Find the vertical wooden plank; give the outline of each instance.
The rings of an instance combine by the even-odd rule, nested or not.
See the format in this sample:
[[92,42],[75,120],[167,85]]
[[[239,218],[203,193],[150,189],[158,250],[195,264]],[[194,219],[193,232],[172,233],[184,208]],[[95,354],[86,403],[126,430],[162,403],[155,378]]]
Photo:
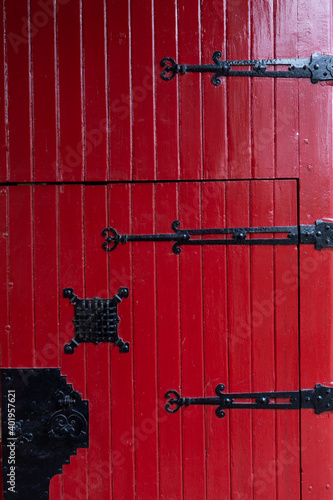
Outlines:
[[[174,415],[168,415],[165,410],[165,395],[168,389],[180,389],[181,379],[181,360],[179,286],[179,258],[172,253],[172,243],[158,243],[156,247],[156,275],[157,297],[157,323],[158,345],[158,399],[160,403],[158,408],[160,481],[160,498],[180,498],[183,490],[182,475],[182,440],[181,413]],[[178,219],[178,189],[175,183],[156,184],[156,233],[169,232],[172,221]]]
[[[124,245],[108,255],[110,271],[110,278],[109,283],[110,295],[116,293],[119,287],[124,286],[129,287],[129,298],[123,300],[119,307],[119,315],[121,319],[119,326],[119,334],[124,340],[130,342],[130,351],[126,354],[119,354],[116,349],[111,349],[111,379],[112,383],[111,392],[111,413],[112,419],[111,423],[112,441],[112,483],[114,498],[134,498],[136,485],[135,466],[135,451],[141,444],[140,438],[142,434],[137,432],[134,410],[134,390],[135,386],[134,365],[135,346],[133,340],[133,305],[135,300],[133,284],[133,262],[131,245]],[[121,233],[132,234],[132,218],[131,184],[113,184],[108,187],[108,196],[109,224],[114,227]],[[141,334],[145,335],[145,327],[138,335],[138,342],[141,343]]]
[[85,137],[85,166],[86,172],[85,179],[88,181],[103,181],[107,179],[106,142],[107,107],[106,96],[106,65],[105,42],[104,38],[105,32],[105,21],[104,2],[92,3],[94,2],[83,2],[82,6],[83,26],[84,73]]
[[[294,79],[275,79],[275,139],[275,168],[276,177],[298,177],[299,173],[298,114],[298,82]],[[288,58],[297,57],[297,14],[298,2],[275,1],[275,57],[280,58]]]
[[[70,287],[74,289],[74,293],[80,297],[84,297],[84,261],[83,202],[83,188],[79,185],[61,185],[59,189],[59,262],[60,292],[65,288]],[[86,398],[86,350],[84,345],[80,345],[73,355],[64,354],[63,345],[74,337],[74,326],[72,322],[74,315],[74,308],[68,299],[61,298],[60,307],[60,329],[62,342],[61,357],[61,366],[62,374],[67,376],[67,381]],[[70,467],[63,467],[64,497],[73,500],[78,498],[86,500],[88,496],[88,478],[87,473],[88,467],[87,450],[79,449],[77,455],[70,458]]]
[[33,291],[33,233],[32,216],[33,188],[29,186],[16,186],[15,189],[11,189],[9,195],[9,269],[10,313],[11,355],[10,363],[12,367],[35,366],[35,345]]
[[[228,177],[228,149],[227,126],[229,111],[227,101],[228,82],[226,78],[221,78],[221,84],[217,87],[211,83],[212,74],[203,74],[203,147],[204,177],[214,179]],[[213,2],[201,2],[202,10],[202,23],[201,27],[202,39],[202,64],[210,64],[212,60],[212,56],[215,51],[220,50],[224,59],[226,59],[226,2],[223,0],[217,0]],[[229,16],[233,17],[233,10],[229,1]],[[199,105],[192,102],[192,106]]]
[[[252,388],[253,369],[251,360],[252,352],[252,325],[250,276],[251,256],[249,247],[227,247],[228,316],[229,332],[228,340],[229,347],[229,392],[250,392]],[[231,464],[231,497],[240,498],[252,495],[253,487],[253,470],[252,415],[251,410],[237,411],[226,414],[224,425],[229,421],[231,450],[230,460]],[[226,196],[227,218],[227,227],[249,227],[250,217],[250,188],[248,182],[233,182],[227,184]]]
[[37,367],[58,367],[60,360],[59,351],[60,347],[59,330],[59,294],[58,271],[58,250],[57,191],[55,185],[35,186],[34,215],[34,249],[35,259],[34,274],[35,292],[34,296],[36,343],[36,359]]
[[[274,254],[272,246],[253,246],[251,250],[251,304],[252,326],[252,391],[275,391],[275,363],[274,312],[274,304],[273,300],[274,288]],[[276,464],[275,436],[276,417],[275,412],[255,410],[253,414],[253,455],[254,499],[267,499],[267,493],[259,482],[262,471],[266,469],[266,480],[268,480],[271,473],[269,467]],[[251,212],[250,227],[274,226],[274,196],[273,181],[252,181],[250,188],[250,206]],[[269,498],[276,499],[276,484],[273,480],[269,489]],[[258,235],[254,237],[269,238],[273,235]]]
[[[234,77],[232,83],[228,87],[228,150],[229,178],[234,179],[247,179],[251,178],[252,169],[251,146],[251,79],[242,77]],[[227,10],[227,59],[234,60],[246,60],[250,59],[250,4],[251,0],[242,0],[238,2],[234,0],[226,0]]]
[[[0,261],[2,264],[0,267],[0,299],[2,306],[0,309],[0,367],[6,367],[10,366],[10,345],[11,341],[9,319],[9,308],[8,267],[9,249],[8,230],[8,194],[9,188],[1,187],[0,190],[0,212],[2,215],[0,218]],[[3,492],[3,485],[2,474],[0,474],[0,491]],[[0,462],[2,466],[2,447],[0,447]],[[3,498],[3,494],[1,494],[0,498]]]
[[[181,305],[181,332],[182,354],[182,390],[184,394],[191,396],[204,395],[203,324],[202,281],[202,248],[194,246],[195,247],[184,247],[180,256],[180,283]],[[183,412],[182,420],[183,428],[183,476],[184,488],[183,495],[185,499],[206,498],[205,442],[205,432],[204,409],[199,406],[191,408],[191,411]],[[179,197],[180,203],[179,212],[181,227],[188,228],[201,228],[201,192],[199,183],[181,183],[179,189]]]
[[[274,148],[274,84],[273,79],[259,79],[254,78],[252,84],[251,102],[252,108],[252,132],[253,136],[252,145],[252,175],[256,178],[265,178],[274,177],[275,170]],[[273,57],[274,51],[274,0],[268,0],[264,2],[251,1],[251,13],[252,59],[269,59]]]
[[[218,384],[223,383],[227,388],[229,383],[228,356],[228,329],[227,306],[227,282],[226,247],[220,246],[205,246],[203,251],[204,255],[203,268],[204,342],[205,372],[205,397],[216,397],[215,389]],[[222,498],[231,498],[230,485],[230,441],[229,428],[227,420],[221,422],[216,416],[215,412],[207,408],[206,415],[206,458],[207,480],[207,499],[215,499],[217,492],[223,492]],[[216,183],[206,182],[202,184],[202,228],[226,227],[225,198],[225,182]]]
[[58,180],[58,172],[56,159],[57,153],[56,92],[55,57],[55,11],[53,2],[49,1],[31,0],[32,67],[33,69],[33,103],[34,111],[33,115],[34,127],[34,142],[33,146],[34,164],[34,181],[50,182]]
[[[34,211],[33,215],[34,233],[33,245],[35,258],[34,273],[34,302],[36,346],[36,367],[60,367],[61,336],[59,334],[59,292],[58,269],[58,191],[55,186],[45,185],[34,187]],[[50,498],[62,498],[62,476],[58,475],[51,479],[50,488]]]
[[[87,344],[87,396],[90,402],[90,442],[88,458],[89,493],[92,498],[96,497],[111,500],[112,496],[111,479],[111,426],[110,403],[111,388],[110,371],[110,344],[102,343],[98,345]],[[85,297],[90,298],[96,297],[103,298],[112,297],[116,290],[109,292],[108,287],[108,255],[101,247],[101,240],[100,231],[96,228],[103,228],[107,219],[106,192],[106,186],[86,186],[85,191],[84,217],[85,239]],[[122,316],[122,308],[120,304],[118,313]],[[118,380],[114,380],[115,385]]]
[[[299,390],[299,346],[298,295],[298,249],[294,247],[286,247],[282,246],[275,248],[274,257],[275,274],[274,279],[274,297],[272,302],[275,307],[275,360],[276,382],[275,390],[279,391],[290,390]],[[270,466],[267,475],[262,474],[258,485],[266,495],[270,495],[272,482],[277,483],[277,499],[291,498],[296,500],[300,498],[300,434],[299,430],[300,412],[294,411],[287,412],[276,411],[276,467]],[[274,225],[297,225],[297,181],[276,181],[274,188]]]
[[[202,106],[201,79],[200,74],[194,74],[189,78],[180,78],[179,82],[180,98],[180,154],[181,178],[186,179],[199,179],[203,177],[202,166]],[[182,0],[178,6],[178,17],[179,61],[189,61],[189,64],[200,64],[201,52],[201,16],[200,1],[194,2],[191,0]],[[176,105],[176,99],[170,108],[175,111]],[[170,149],[170,144],[165,145],[171,150]],[[175,173],[171,177],[175,179]]]
[[31,134],[30,126],[31,112],[30,89],[30,55],[29,51],[30,29],[29,6],[28,0],[17,3],[6,0],[4,4],[5,8],[7,24],[6,29],[7,64],[8,86],[8,113],[9,135],[9,171],[10,181],[16,182],[32,181]]
[[[131,2],[131,19],[136,20],[131,25],[132,40],[131,47],[132,90],[133,110],[133,177],[135,180],[156,179],[155,151],[155,107],[153,85],[148,88],[144,84],[148,72],[154,67],[153,56],[153,21],[154,9],[152,0],[143,0],[140,2]],[[142,69],[142,60],[147,65],[144,71]],[[157,133],[162,132],[157,129]]]
[[[7,90],[6,88],[7,84],[5,75],[5,71],[1,72],[0,85],[0,182],[4,182],[8,180],[7,150],[8,149],[7,140],[7,133],[6,118],[8,101],[7,103]],[[6,34],[5,11],[5,5],[3,0],[0,5],[0,28],[1,36],[0,59],[0,68],[4,68],[5,62],[7,58],[6,53]]]
[[[134,297],[133,312],[134,336],[133,340],[134,358],[135,414],[135,434],[136,452],[135,456],[136,472],[136,494],[138,498],[159,498],[159,492],[158,436],[157,421],[158,408],[157,393],[156,309],[156,263],[155,244],[151,243],[133,242],[133,293]],[[153,234],[155,223],[153,209],[155,202],[154,185],[150,184],[137,184],[133,186],[132,195],[133,234]]]
[[83,153],[84,146],[82,133],[81,86],[81,53],[80,0],[57,0],[57,27],[58,57],[59,99],[60,134],[60,177],[62,181],[78,181],[83,180],[84,176]]
[[[107,122],[108,142],[111,148],[111,165],[109,165],[109,179],[114,180],[131,180],[132,176],[132,128],[131,124],[132,112],[131,67],[131,46],[130,23],[130,0],[121,2],[117,0],[109,0],[106,5],[107,9],[107,58],[109,109],[109,121]],[[146,66],[143,82],[143,89],[150,86],[150,75]],[[117,70],[121,67],[121,71]]]
[[[314,223],[316,219],[332,216],[332,172],[331,168],[332,148],[332,88],[321,85],[313,85],[308,81],[299,81],[300,171],[300,224]],[[330,277],[332,276],[332,253],[326,250],[320,251],[310,248],[300,247],[300,344],[301,388],[313,388],[315,383],[332,384],[332,365],[329,353],[332,348],[332,286]],[[301,415],[301,444],[302,494],[316,496],[324,499],[332,497],[331,489],[333,482],[332,464],[333,460],[332,420],[327,413],[320,415],[304,411]],[[305,56],[315,51],[322,53],[330,53],[331,45],[331,25],[332,7],[329,1],[316,2],[300,0],[298,10],[298,43],[300,56]],[[310,309],[313,313],[307,314]]]
[[[156,145],[157,167],[157,176],[159,180],[170,179],[178,179],[180,175],[179,168],[179,117],[178,90],[179,82],[176,78],[171,82],[164,81],[160,76],[162,69],[159,63],[165,57],[177,58],[178,41],[177,10],[177,2],[174,0],[168,0],[163,2],[157,1],[154,2],[154,15],[155,57],[158,64],[154,77],[156,84]],[[151,173],[149,178],[153,178]]]
[[2,368],[10,366],[10,350],[11,340],[9,320],[9,278],[8,274],[9,256],[9,245],[8,234],[9,230],[8,225],[8,211],[9,187],[0,187],[0,213],[2,214],[0,218],[0,261],[2,264],[0,268],[0,301],[2,305],[0,312],[1,323],[0,348],[0,360]]

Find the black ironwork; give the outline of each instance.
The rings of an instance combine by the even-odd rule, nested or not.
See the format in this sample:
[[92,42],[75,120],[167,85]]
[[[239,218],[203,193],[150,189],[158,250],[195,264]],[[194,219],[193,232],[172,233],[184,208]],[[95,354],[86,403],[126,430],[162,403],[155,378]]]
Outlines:
[[[174,242],[172,249],[175,254],[180,254],[182,245],[285,245],[314,244],[316,249],[318,250],[328,247],[333,247],[333,223],[320,220],[316,221],[315,225],[286,226],[264,227],[230,228],[202,229],[193,229],[185,230],[179,229],[181,223],[176,220],[171,226],[174,233],[159,234],[123,235],[119,235],[113,227],[107,227],[102,232],[102,236],[107,239],[102,245],[105,250],[109,252],[115,250],[119,243],[144,241],[148,242],[169,241]],[[282,238],[248,238],[248,234],[273,234],[284,233],[288,236]],[[208,239],[192,238],[192,236],[207,236],[210,235],[225,235],[227,238]]]
[[66,377],[60,375],[60,369],[55,368],[47,369],[9,369],[1,369],[2,438],[3,486],[4,498],[31,500],[48,499],[50,479],[55,475],[62,473],[62,465],[70,463],[70,456],[76,454],[78,448],[87,448],[89,444],[89,422],[88,401],[81,400],[81,395],[66,381]]
[[[220,60],[223,52],[215,51],[212,57],[214,64],[198,65],[177,64],[173,58],[167,57],[161,60],[161,65],[164,69],[161,73],[161,78],[167,81],[173,79],[177,74],[194,73],[214,73],[212,79],[212,83],[217,86],[221,84],[221,77],[239,76],[244,77],[296,78],[309,78],[313,84],[322,81],[333,80],[333,56],[313,53],[310,58],[304,58],[300,59],[294,58],[250,60],[232,60],[234,61]],[[268,66],[287,66],[287,70],[267,71]],[[242,67],[252,67],[251,70],[231,69],[234,67],[239,68]]]
[[68,298],[74,306],[75,315],[73,321],[75,328],[75,337],[70,343],[65,345],[64,350],[66,354],[73,354],[76,347],[81,343],[91,343],[98,344],[102,342],[107,342],[114,343],[122,354],[129,352],[129,343],[122,340],[118,335],[118,324],[120,319],[117,313],[117,307],[123,298],[127,298],[129,294],[128,288],[121,287],[115,295],[110,299],[102,299],[95,297],[92,299],[79,299],[73,292],[73,288],[67,288],[63,289],[63,294],[64,298]]
[[[314,410],[317,415],[326,411],[333,411],[333,387],[316,384],[315,389],[294,391],[266,392],[240,393],[224,393],[225,387],[223,384],[219,384],[216,388],[217,397],[184,398],[175,390],[168,391],[165,396],[168,402],[165,406],[167,413],[176,413],[182,406],[199,405],[210,405],[217,406],[216,415],[220,418],[224,418],[226,409],[251,409],[274,410],[293,410],[306,408]],[[289,400],[284,402],[277,402],[278,399]]]

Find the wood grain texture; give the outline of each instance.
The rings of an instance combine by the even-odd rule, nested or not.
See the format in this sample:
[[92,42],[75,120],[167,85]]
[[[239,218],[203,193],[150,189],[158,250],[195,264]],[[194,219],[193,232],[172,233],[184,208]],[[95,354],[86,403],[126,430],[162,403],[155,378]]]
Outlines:
[[[331,130],[332,104],[331,87],[320,85],[316,87],[308,84],[304,81],[299,83],[299,140],[300,162],[300,222],[304,224],[319,218],[332,217],[332,137]],[[332,268],[332,255],[331,251],[317,252],[313,249],[301,248],[299,265],[300,275],[300,379],[302,387],[312,387],[316,380],[330,385],[332,380],[332,363],[327,353],[331,352],[332,340],[331,330],[332,318],[332,288],[331,284]],[[301,412],[301,440],[302,494],[306,496],[311,494],[325,499],[331,497],[333,450],[332,437],[332,421],[329,414],[317,416],[308,412]],[[311,48],[320,47],[321,51],[328,53],[332,50],[330,37],[331,3],[326,1],[320,2],[314,12],[310,2],[301,1],[299,5],[298,21],[299,43],[299,54],[302,55]],[[316,429],[315,440],[311,430]],[[310,309],[313,314],[307,314]]]
[[15,182],[30,182],[33,178],[33,162],[31,144],[32,136],[31,121],[32,117],[31,75],[30,45],[32,36],[28,2],[22,2],[18,4],[8,1],[4,1],[6,43],[5,44],[6,52],[5,56],[6,66],[6,71],[4,71],[7,95],[5,98],[7,102],[6,118],[8,123],[8,172],[9,180]]

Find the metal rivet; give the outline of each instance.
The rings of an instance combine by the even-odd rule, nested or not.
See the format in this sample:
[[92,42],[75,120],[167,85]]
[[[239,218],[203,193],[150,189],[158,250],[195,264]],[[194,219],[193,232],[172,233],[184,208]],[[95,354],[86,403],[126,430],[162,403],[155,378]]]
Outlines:
[[318,70],[319,69],[319,65],[317,64],[315,64],[314,67],[314,69]]

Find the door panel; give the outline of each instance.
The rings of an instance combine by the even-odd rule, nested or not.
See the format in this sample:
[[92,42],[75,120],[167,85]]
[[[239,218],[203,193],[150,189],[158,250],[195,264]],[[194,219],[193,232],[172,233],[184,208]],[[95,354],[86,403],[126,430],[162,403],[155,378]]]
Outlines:
[[[324,0],[319,3],[312,0],[252,2],[248,0],[234,0],[191,3],[186,0],[167,0],[163,4],[133,1],[124,3],[108,0],[99,7],[77,0],[58,0],[54,5],[47,1],[32,0],[18,8],[8,0],[3,0],[1,12],[6,36],[0,56],[6,71],[0,84],[2,145],[1,149],[0,178],[2,182],[103,181],[203,179],[291,178],[299,175],[298,150],[303,144],[299,131],[299,107],[312,104],[312,86],[309,82],[233,79],[232,84],[224,79],[218,89],[211,84],[211,75],[187,75],[171,82],[163,82],[159,76],[161,59],[166,56],[178,57],[181,64],[210,63],[214,50],[221,50],[226,59],[241,59],[283,57],[309,57],[312,52],[331,53],[331,1]],[[320,117],[318,132],[332,126],[328,91],[319,84],[319,92],[326,97],[328,107]]]
[[[180,256],[173,255],[171,242],[135,242],[120,246],[109,254],[102,249],[101,230],[109,223],[122,234],[149,234],[169,232],[171,221],[179,219],[183,228],[297,225],[297,181],[276,181],[254,181],[115,184],[107,185],[14,186],[4,189],[3,207],[7,192],[9,239],[2,238],[2,248],[10,247],[7,284],[10,288],[8,337],[1,335],[3,361],[13,366],[61,367],[62,372],[90,404],[90,446],[88,450],[80,449],[62,475],[51,481],[50,498],[78,499],[93,498],[216,498],[216,490],[221,492],[221,498],[247,498],[254,491],[257,498],[283,498],[282,490],[293,488],[293,498],[299,498],[299,411],[230,410],[222,420],[216,417],[214,408],[195,406],[182,409],[173,416],[164,410],[166,390],[175,389],[187,396],[214,396],[217,383],[225,383],[227,391],[241,392],[298,389],[299,382],[298,288],[289,273],[298,269],[298,249],[292,246],[184,246]],[[80,344],[73,355],[63,354],[63,347],[74,335],[73,306],[60,295],[63,288],[71,286],[79,297],[111,297],[121,285],[129,287],[131,295],[118,306],[120,336],[130,343],[130,354],[122,354],[112,345]],[[8,323],[5,310],[2,317],[2,329]],[[290,486],[290,474],[296,483]],[[19,254],[22,264],[17,269]]]

